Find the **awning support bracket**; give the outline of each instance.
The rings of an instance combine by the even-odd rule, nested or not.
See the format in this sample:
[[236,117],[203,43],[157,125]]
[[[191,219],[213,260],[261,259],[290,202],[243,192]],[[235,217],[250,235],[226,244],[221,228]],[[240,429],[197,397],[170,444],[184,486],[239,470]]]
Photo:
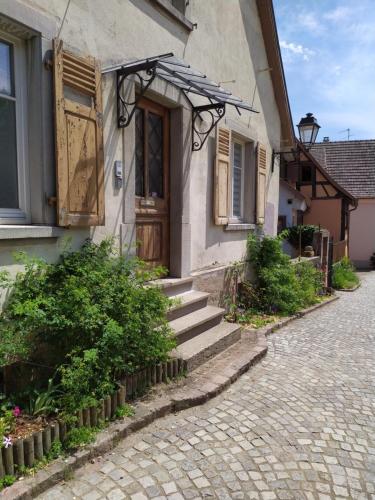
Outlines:
[[[206,105],[193,107],[192,116],[192,151],[198,151],[202,148],[208,137],[210,133],[216,126],[220,120],[224,117],[225,113],[225,104],[221,103],[213,103]],[[199,127],[198,120],[199,119],[203,122],[208,122],[208,126],[203,130]],[[208,120],[203,119],[206,115],[210,116]]]
[[[227,104],[235,107],[240,115],[240,108],[255,112],[254,108],[224,89],[218,84],[210,80],[203,74],[194,70],[187,64],[175,58],[172,52],[145,59],[103,69],[102,73],[116,71],[117,77],[117,120],[119,128],[125,128],[130,124],[138,104],[151,85],[157,75],[181,91],[185,96],[192,108],[192,151],[198,151],[202,148],[210,133],[224,116]],[[137,94],[133,97],[133,86],[130,87],[123,85],[129,76],[133,78],[138,85]],[[190,98],[191,94],[200,96],[209,102],[205,105],[195,105]]]
[[[130,123],[135,112],[137,105],[145,94],[155,78],[157,61],[144,62],[139,68],[133,66],[131,69],[123,68],[117,71],[117,112],[118,128],[126,128]],[[126,79],[133,74],[135,79],[138,79],[139,85],[139,91],[134,100],[126,100],[124,93],[123,85]],[[142,76],[142,72],[146,72],[146,77]]]

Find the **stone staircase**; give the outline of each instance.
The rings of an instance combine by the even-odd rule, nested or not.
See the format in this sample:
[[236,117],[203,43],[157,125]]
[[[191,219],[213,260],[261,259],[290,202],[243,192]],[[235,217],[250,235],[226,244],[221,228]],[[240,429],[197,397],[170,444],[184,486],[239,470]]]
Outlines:
[[172,356],[183,359],[187,370],[191,371],[209,359],[220,353],[241,339],[241,328],[237,325],[223,321],[225,310],[221,308],[207,304],[210,293],[193,290],[193,278],[173,278],[158,280],[158,285],[162,287],[163,291],[168,297],[177,299],[175,304],[168,313],[169,324],[175,333],[177,341],[177,346]]

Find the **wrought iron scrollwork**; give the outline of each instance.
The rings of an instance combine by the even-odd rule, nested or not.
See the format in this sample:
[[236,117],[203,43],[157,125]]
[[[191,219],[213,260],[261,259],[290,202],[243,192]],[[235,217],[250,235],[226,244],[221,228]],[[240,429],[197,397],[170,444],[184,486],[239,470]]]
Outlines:
[[[193,107],[192,122],[192,151],[198,151],[202,148],[210,133],[217,125],[220,120],[225,116],[225,103],[212,103],[204,106]],[[207,122],[209,124],[202,130],[197,121],[198,117],[203,123]]]
[[[129,125],[134,114],[137,105],[139,101],[144,95],[154,80],[156,75],[156,66],[155,64],[145,69],[142,69],[137,72],[133,70],[129,72],[122,70],[117,70],[117,103],[118,125],[119,128],[124,128]],[[124,84],[127,78],[132,76],[139,81],[139,92],[134,100],[127,100],[125,93],[126,91]]]

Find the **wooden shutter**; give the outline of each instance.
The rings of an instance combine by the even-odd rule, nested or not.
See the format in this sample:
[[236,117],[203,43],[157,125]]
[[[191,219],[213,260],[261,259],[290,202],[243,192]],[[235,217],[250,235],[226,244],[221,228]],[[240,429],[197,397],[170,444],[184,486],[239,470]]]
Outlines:
[[266,148],[262,145],[258,143],[257,154],[257,178],[256,201],[256,222],[259,224],[264,224],[265,218],[266,195],[267,165],[267,157]]
[[101,77],[99,66],[93,58],[84,58],[78,57],[64,50],[62,41],[55,39],[54,44],[55,137],[57,174],[57,223],[61,226],[95,226],[104,224],[104,170]]
[[214,221],[216,225],[224,225],[228,224],[228,219],[230,210],[229,206],[230,200],[230,188],[231,176],[230,172],[231,168],[230,162],[231,144],[231,131],[221,127],[217,129],[216,140],[216,153],[214,171]]

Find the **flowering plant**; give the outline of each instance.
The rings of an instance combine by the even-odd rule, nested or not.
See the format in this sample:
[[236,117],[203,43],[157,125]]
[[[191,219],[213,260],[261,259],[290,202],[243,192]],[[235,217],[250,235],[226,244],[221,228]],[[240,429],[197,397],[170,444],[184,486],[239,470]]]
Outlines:
[[3,439],[3,446],[6,448],[10,447],[12,444],[12,439],[10,437],[6,436],[4,436]]
[[6,405],[3,405],[0,410],[0,449],[3,445],[6,449],[12,444],[12,440],[8,435],[14,431],[16,423],[16,418],[20,415],[21,411],[19,407],[16,407],[12,410],[7,408]]
[[20,410],[19,406],[15,406],[13,410],[13,416],[16,418],[20,416],[21,414],[21,408]]

